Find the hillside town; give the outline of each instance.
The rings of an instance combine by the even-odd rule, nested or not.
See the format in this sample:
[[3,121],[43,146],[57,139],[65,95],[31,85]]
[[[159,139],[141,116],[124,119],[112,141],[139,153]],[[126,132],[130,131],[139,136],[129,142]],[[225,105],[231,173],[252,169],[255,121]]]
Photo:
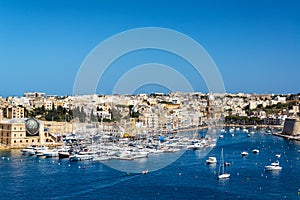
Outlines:
[[299,110],[300,94],[277,95],[271,94],[217,94],[187,93],[173,92],[169,94],[157,93],[150,94],[124,95],[98,95],[66,96],[47,95],[40,92],[27,92],[21,97],[12,96],[0,98],[0,137],[1,145],[11,146],[15,143],[25,145],[22,136],[18,140],[11,138],[12,132],[17,130],[12,124],[19,124],[21,132],[25,131],[22,135],[26,137],[25,127],[24,122],[29,118],[34,118],[40,122],[40,133],[43,132],[43,138],[40,137],[29,141],[25,138],[25,143],[35,142],[41,144],[41,140],[48,142],[54,142],[58,135],[63,136],[74,133],[83,132],[92,127],[96,127],[105,132],[109,132],[120,136],[121,137],[132,136],[142,133],[160,133],[173,132],[196,129],[210,125],[223,124],[227,125],[244,126],[251,125],[260,126],[270,126],[275,125],[283,127],[286,118],[299,118],[300,114]]

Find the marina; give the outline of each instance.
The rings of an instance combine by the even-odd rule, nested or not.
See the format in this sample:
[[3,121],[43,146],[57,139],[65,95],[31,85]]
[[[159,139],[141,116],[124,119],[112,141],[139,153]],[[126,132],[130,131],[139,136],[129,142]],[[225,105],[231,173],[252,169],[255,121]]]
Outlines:
[[[167,166],[155,171],[150,170],[151,166],[147,165],[147,160],[153,160],[158,163],[162,160],[181,152],[149,152],[146,157],[129,160],[123,159],[105,159],[108,154],[100,154],[93,160],[86,159],[75,163],[69,159],[61,159],[54,157],[49,158],[24,154],[19,150],[1,151],[0,167],[2,180],[0,186],[3,190],[3,199],[54,198],[64,199],[77,198],[88,194],[90,198],[105,199],[117,199],[121,197],[125,199],[140,198],[149,199],[182,198],[180,199],[193,198],[199,199],[212,198],[226,199],[238,197],[244,199],[252,198],[275,199],[293,199],[297,198],[300,185],[299,179],[295,178],[300,176],[300,143],[296,141],[291,141],[271,135],[265,135],[263,129],[257,129],[251,138],[247,137],[247,133],[241,130],[234,130],[235,137],[231,137],[228,129],[224,134],[224,138],[218,140],[216,145],[206,154],[205,148],[195,150],[187,149],[175,160]],[[136,173],[120,171],[111,168],[109,161],[124,166],[139,166],[140,173]],[[206,160],[210,157],[221,157],[222,147],[224,151],[224,157],[227,162],[207,165]],[[224,164],[225,172],[230,174],[230,179],[217,179],[220,164]],[[267,170],[265,167],[279,160],[282,170]],[[252,153],[245,157],[241,157],[241,152],[254,150],[259,148],[259,153]],[[200,130],[199,136],[203,135],[208,130]],[[46,191],[41,195],[38,191]],[[108,145],[107,150],[113,147]],[[128,155],[119,155],[123,158]],[[147,192],[147,197],[142,195]],[[13,189],[9,186],[13,184]]]

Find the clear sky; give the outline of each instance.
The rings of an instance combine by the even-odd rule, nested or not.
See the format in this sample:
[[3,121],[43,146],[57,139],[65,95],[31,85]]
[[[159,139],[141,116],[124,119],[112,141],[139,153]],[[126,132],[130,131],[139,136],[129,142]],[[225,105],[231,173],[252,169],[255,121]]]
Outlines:
[[[0,65],[1,69],[0,88],[0,96],[21,95],[27,91],[38,91],[59,95],[72,94],[73,85],[78,69],[88,53],[101,42],[113,35],[129,29],[143,27],[162,27],[172,29],[183,33],[194,39],[203,46],[213,59],[218,67],[223,78],[226,91],[234,93],[238,92],[255,93],[300,93],[300,1],[266,1],[262,0],[224,1],[203,0],[167,1],[160,0],[142,1],[121,1],[108,0],[104,1],[78,0],[67,1],[49,0],[27,0],[18,1],[0,0]],[[128,70],[138,64],[150,62],[169,63],[179,63],[173,58],[155,51],[146,51],[142,56],[138,53],[127,59],[120,59],[115,65],[126,65]],[[199,90],[207,92],[202,80],[199,80]],[[98,93],[110,93],[105,87],[99,87]],[[111,69],[112,77],[121,71]],[[150,91],[154,88],[146,86],[143,91]],[[190,76],[193,80],[193,72],[187,72]],[[136,63],[129,60],[140,60]]]

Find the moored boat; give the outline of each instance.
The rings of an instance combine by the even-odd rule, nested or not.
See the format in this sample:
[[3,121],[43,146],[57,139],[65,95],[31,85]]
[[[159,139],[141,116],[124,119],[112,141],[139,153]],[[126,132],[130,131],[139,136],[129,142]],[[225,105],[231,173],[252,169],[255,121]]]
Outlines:
[[73,155],[69,157],[70,161],[79,161],[88,160],[92,160],[93,158],[93,156],[88,154],[77,154]]
[[70,153],[67,151],[61,151],[63,152],[58,152],[58,155],[60,159],[67,158],[71,157],[70,156]]
[[225,165],[223,152],[223,148],[222,147],[220,162],[219,170],[218,175],[218,179],[228,179],[230,176],[230,174],[226,172],[225,171]]
[[253,151],[252,152],[256,154],[260,152],[259,151],[258,149],[253,149]]
[[207,164],[213,164],[217,163],[217,161],[216,157],[209,157],[206,161]]
[[26,148],[22,149],[21,150],[22,153],[25,154],[26,154],[30,151],[34,150],[34,147],[32,146],[27,146]]
[[280,170],[283,168],[279,165],[279,161],[277,161],[272,163],[270,164],[272,165],[265,166],[266,171]]

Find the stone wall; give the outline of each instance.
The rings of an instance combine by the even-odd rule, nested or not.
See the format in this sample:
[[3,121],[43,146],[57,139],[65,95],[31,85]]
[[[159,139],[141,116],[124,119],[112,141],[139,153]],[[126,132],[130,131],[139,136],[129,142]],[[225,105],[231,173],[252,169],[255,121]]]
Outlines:
[[295,118],[289,118],[285,119],[285,121],[283,130],[283,134],[288,135],[295,135],[300,134],[300,120]]

